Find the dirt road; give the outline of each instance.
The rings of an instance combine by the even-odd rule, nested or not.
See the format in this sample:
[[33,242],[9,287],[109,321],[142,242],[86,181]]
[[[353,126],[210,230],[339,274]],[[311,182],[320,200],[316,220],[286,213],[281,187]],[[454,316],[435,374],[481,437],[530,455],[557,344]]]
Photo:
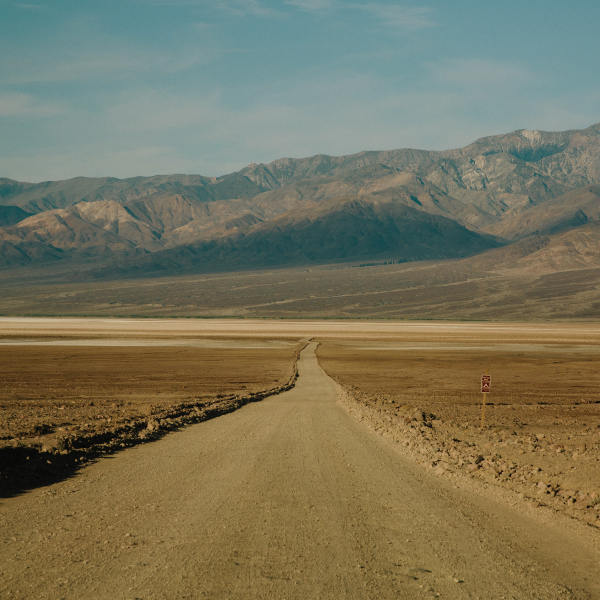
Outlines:
[[493,501],[471,497],[398,455],[386,443],[362,427],[336,403],[336,387],[320,368],[311,343],[302,354],[296,389],[100,461],[70,480],[1,502],[0,595],[4,598],[134,599],[191,598],[444,598],[519,599],[600,598],[600,563],[597,542],[582,525],[572,528],[544,527]]

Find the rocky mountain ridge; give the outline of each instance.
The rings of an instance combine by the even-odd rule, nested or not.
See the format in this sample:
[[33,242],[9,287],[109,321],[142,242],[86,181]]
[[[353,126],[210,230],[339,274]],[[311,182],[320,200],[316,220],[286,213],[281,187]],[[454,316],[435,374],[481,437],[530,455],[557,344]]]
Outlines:
[[461,149],[434,152],[411,149],[366,152],[338,157],[319,155],[302,159],[282,158],[267,164],[252,164],[238,172],[218,177],[194,175],[162,175],[124,179],[79,177],[71,180],[31,184],[0,178],[0,268],[16,268],[27,264],[57,261],[81,263],[108,275],[118,262],[118,273],[164,271],[264,268],[276,264],[294,264],[386,256],[399,261],[461,257],[520,240],[529,235],[555,235],[564,230],[600,220],[600,123],[584,130],[549,132],[523,130],[482,138]]

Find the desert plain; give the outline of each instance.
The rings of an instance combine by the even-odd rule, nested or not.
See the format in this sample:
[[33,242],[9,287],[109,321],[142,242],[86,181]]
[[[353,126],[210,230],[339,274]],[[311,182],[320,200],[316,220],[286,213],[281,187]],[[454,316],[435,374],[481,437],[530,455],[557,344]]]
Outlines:
[[[210,404],[226,396],[242,396],[278,387],[290,378],[297,353],[310,338],[319,343],[317,354],[321,367],[358,402],[403,422],[408,410],[420,410],[435,422],[434,430],[458,428],[465,436],[483,435],[488,449],[502,443],[505,455],[511,438],[523,440],[509,452],[512,461],[542,463],[549,483],[562,478],[572,493],[600,496],[600,327],[593,324],[454,323],[362,321],[302,321],[203,319],[2,318],[0,322],[0,442],[4,447],[27,446],[40,449],[48,440],[67,439],[81,431],[109,432],[120,425],[150,418],[172,406]],[[485,398],[483,430],[480,378],[487,371],[492,375],[492,391]]]
[[[281,391],[294,385],[299,352],[309,345],[323,371],[333,380],[338,404],[357,424],[420,472],[462,492],[499,503],[522,519],[561,531],[597,553],[600,547],[600,325],[587,323],[499,323],[197,319],[142,319],[16,318],[0,319],[0,443],[3,495],[9,503],[60,485],[77,486],[77,480],[112,456],[137,452],[129,447],[152,442],[158,448],[179,430],[223,414]],[[581,583],[596,576],[580,563],[579,588],[559,587],[543,591],[521,587],[522,598],[600,597],[596,583]],[[487,368],[493,379],[482,428],[481,376]],[[5,575],[2,592],[22,589]],[[418,592],[424,597],[436,597],[433,584]],[[446,597],[478,597],[454,590]],[[291,448],[269,450],[287,457]],[[417,571],[402,577],[418,582]],[[48,597],[67,597],[58,588]],[[226,597],[223,588],[208,597]]]

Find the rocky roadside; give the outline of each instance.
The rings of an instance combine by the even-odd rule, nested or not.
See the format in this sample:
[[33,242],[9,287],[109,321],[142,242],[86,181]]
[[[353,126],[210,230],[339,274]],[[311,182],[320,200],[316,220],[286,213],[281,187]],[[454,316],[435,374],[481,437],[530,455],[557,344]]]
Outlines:
[[220,395],[213,399],[196,399],[162,409],[156,408],[148,416],[132,418],[111,428],[110,421],[99,427],[81,428],[74,430],[63,428],[51,435],[22,439],[13,439],[0,442],[0,497],[6,497],[24,490],[51,483],[62,477],[68,476],[89,461],[136,445],[158,439],[170,432],[185,426],[202,422],[234,411],[249,403],[259,401],[267,397],[279,394],[294,387],[298,376],[297,364],[301,349],[296,352],[291,376],[284,384],[270,389],[245,395]]
[[[596,432],[593,444],[583,444],[570,448],[562,444],[554,444],[543,436],[521,435],[514,431],[468,426],[443,421],[432,414],[410,405],[373,405],[371,396],[356,390],[349,390],[340,385],[340,403],[354,417],[376,433],[391,441],[401,452],[441,477],[464,477],[478,479],[496,487],[500,494],[509,490],[531,508],[544,506],[600,529],[600,452],[600,428]],[[569,455],[570,468],[557,468],[556,455]]]

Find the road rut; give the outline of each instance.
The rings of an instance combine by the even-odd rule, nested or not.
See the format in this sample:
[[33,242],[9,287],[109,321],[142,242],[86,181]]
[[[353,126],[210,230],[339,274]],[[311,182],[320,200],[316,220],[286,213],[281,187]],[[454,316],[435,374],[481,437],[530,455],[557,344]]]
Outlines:
[[165,598],[357,598],[516,598],[521,599],[600,598],[600,572],[597,548],[557,527],[544,527],[493,501],[473,498],[407,460],[349,416],[337,402],[337,387],[318,366],[312,342],[301,355],[295,389],[100,461],[85,468],[71,479],[1,503],[0,594],[8,598],[160,599]]

